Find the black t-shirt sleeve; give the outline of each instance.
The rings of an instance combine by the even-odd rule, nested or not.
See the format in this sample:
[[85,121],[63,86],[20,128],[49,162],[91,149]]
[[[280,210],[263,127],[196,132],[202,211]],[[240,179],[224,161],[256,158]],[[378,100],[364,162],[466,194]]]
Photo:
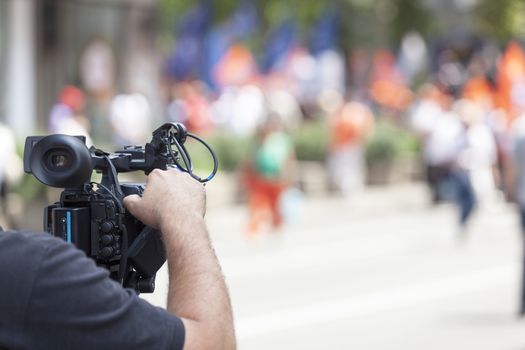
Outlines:
[[80,251],[68,244],[53,238],[47,242],[31,291],[24,322],[25,333],[31,341],[28,348],[35,349],[166,349],[183,349],[185,332],[183,322],[177,317],[140,299],[133,291],[124,289],[114,281],[110,280],[106,271],[98,267]]

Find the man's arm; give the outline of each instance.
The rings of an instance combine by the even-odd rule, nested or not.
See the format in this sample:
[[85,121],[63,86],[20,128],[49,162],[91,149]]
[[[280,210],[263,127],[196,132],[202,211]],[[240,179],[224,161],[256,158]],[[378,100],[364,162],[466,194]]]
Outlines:
[[235,343],[232,310],[224,278],[209,239],[204,219],[206,206],[204,187],[187,174],[174,170],[163,171],[155,169],[148,177],[147,185],[143,197],[133,195],[125,198],[124,203],[130,212],[147,225],[161,230],[166,248],[169,271],[169,279],[168,310],[182,318],[186,331],[185,350],[200,349],[235,349]]

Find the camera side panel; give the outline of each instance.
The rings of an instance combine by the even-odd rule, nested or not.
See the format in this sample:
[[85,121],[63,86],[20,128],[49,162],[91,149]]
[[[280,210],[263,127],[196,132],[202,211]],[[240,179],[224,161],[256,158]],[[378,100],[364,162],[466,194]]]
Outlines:
[[89,240],[90,234],[89,230],[90,226],[90,215],[89,208],[85,207],[68,208],[62,207],[56,207],[51,209],[51,226],[53,235],[69,243],[73,243],[77,248],[83,250],[89,257],[90,253],[90,242]]

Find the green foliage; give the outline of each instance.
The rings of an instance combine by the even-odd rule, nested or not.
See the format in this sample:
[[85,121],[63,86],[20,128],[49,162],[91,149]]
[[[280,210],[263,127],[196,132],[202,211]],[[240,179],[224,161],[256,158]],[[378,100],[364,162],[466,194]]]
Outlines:
[[405,34],[411,31],[414,31],[419,33],[425,37],[432,31],[434,25],[432,14],[424,7],[420,1],[408,0],[393,0],[393,8],[396,13],[390,25],[390,31],[391,38],[396,46],[399,45]]
[[[307,30],[310,26],[327,7],[325,2],[313,0],[291,0],[287,1],[271,0],[255,1],[263,21],[267,26],[272,27],[276,25],[286,18],[291,17],[295,17],[302,28]],[[183,15],[199,3],[198,1],[190,0],[161,0],[160,3],[161,14],[163,18],[164,26],[172,30],[174,25],[178,24]],[[215,23],[221,23],[231,15],[242,1],[236,0],[211,1],[213,17]]]
[[480,0],[479,4],[475,12],[475,24],[481,33],[498,40],[501,44],[512,38],[521,37],[525,34],[525,0]]
[[[218,132],[205,138],[217,155],[219,162],[219,169],[225,171],[233,171],[237,169],[248,154],[250,142],[248,138],[236,136],[225,132]],[[186,145],[191,157],[196,171],[199,176],[206,176],[212,169],[213,164],[211,156],[205,147],[194,141],[188,140]]]
[[315,121],[307,121],[294,132],[292,136],[295,147],[296,155],[298,160],[307,161],[324,161],[327,153],[329,143],[328,136],[328,128],[326,122],[323,120],[317,120]]
[[402,157],[415,154],[419,148],[419,143],[416,136],[402,128],[387,122],[383,121],[378,123],[377,124],[374,133],[367,145],[365,158],[368,164],[375,163],[390,163]]
[[351,1],[341,9],[343,20],[341,24],[342,28],[341,37],[341,46],[344,50],[349,51],[350,47],[357,47],[372,48],[383,44],[382,39],[383,27],[377,20],[375,16],[373,1]]
[[326,2],[311,0],[291,0],[287,1],[267,0],[269,1],[260,2],[261,12],[263,15],[263,21],[269,29],[279,24],[283,20],[289,18],[294,18],[298,20],[299,25],[303,31],[308,30],[311,26],[323,12],[327,7]]
[[[161,45],[167,50],[173,43],[175,31],[184,15],[199,3],[198,1],[190,0],[159,0],[159,10],[161,21]],[[210,2],[212,9],[213,19],[215,23],[221,23],[224,19],[229,17],[234,10],[237,3],[237,0],[221,0],[220,2],[214,1]]]
[[[16,183],[9,188],[9,191],[17,194],[21,196],[24,200],[29,201],[45,197],[46,193],[46,186],[37,180],[33,175],[27,174],[23,174],[21,179],[17,180]],[[16,144],[16,152],[20,159],[23,159],[24,149],[25,143],[19,140]],[[39,131],[35,134],[45,134]]]
[[[258,8],[261,20],[261,32],[249,39],[246,44],[256,52],[262,50],[266,34],[286,18],[296,19],[301,37],[306,40],[313,25],[328,8],[335,6],[341,15],[341,29],[339,43],[344,52],[349,52],[350,48],[356,46],[373,49],[379,47],[396,47],[407,32],[417,31],[427,38],[438,33],[439,18],[424,0],[339,0],[329,1],[305,0],[254,0]],[[473,11],[460,18],[468,19],[465,25],[468,29],[496,39],[503,43],[512,38],[525,36],[525,0],[478,0],[478,4]],[[173,44],[175,28],[186,12],[198,4],[196,0],[159,0],[159,12],[161,19],[161,43],[165,49]],[[222,23],[232,15],[241,0],[209,1],[215,25]],[[455,8],[448,2],[434,6]],[[451,28],[441,26],[441,30],[447,31]]]
[[40,198],[45,198],[47,189],[48,187],[43,184],[37,180],[34,176],[28,174],[24,174],[21,180],[9,190],[17,194],[26,201],[32,201],[36,200]]
[[[263,33],[268,31],[275,27],[284,20],[288,18],[293,18],[297,20],[301,32],[307,33],[312,25],[319,17],[327,7],[326,3],[313,0],[291,0],[287,1],[269,0],[263,1],[256,1],[261,18],[261,22]],[[161,43],[164,48],[171,46],[174,39],[175,29],[185,14],[199,3],[197,1],[185,0],[160,0],[159,9],[161,20]],[[218,24],[222,23],[231,16],[240,2],[239,0],[222,0],[210,2],[214,24]],[[254,49],[261,49],[263,44],[264,35],[258,35],[253,38],[247,44]]]

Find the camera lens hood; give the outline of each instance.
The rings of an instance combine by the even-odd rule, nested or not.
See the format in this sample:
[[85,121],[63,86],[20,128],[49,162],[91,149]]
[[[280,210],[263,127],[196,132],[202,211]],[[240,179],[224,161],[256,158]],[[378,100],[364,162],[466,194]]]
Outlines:
[[93,164],[90,152],[84,142],[78,138],[73,136],[57,134],[44,137],[39,142],[35,144],[30,156],[30,161],[31,171],[38,180],[49,186],[63,188],[80,186],[90,180],[93,169]]

